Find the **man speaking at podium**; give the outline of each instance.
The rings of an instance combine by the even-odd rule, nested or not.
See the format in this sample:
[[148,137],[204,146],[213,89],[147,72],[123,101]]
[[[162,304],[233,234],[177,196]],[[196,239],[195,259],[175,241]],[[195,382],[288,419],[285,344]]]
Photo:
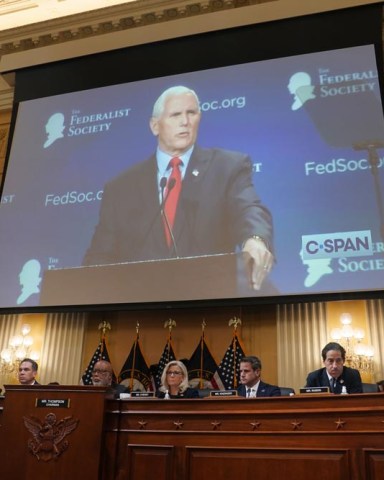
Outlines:
[[83,262],[84,265],[99,265],[126,262],[200,256],[229,253],[242,250],[250,254],[249,282],[253,290],[259,290],[274,261],[272,243],[273,230],[271,214],[258,198],[252,180],[252,165],[249,156],[241,153],[217,149],[202,149],[196,143],[201,114],[199,100],[195,92],[183,85],[166,89],[155,102],[149,126],[158,143],[156,153],[146,160],[125,171],[105,186],[98,224]]

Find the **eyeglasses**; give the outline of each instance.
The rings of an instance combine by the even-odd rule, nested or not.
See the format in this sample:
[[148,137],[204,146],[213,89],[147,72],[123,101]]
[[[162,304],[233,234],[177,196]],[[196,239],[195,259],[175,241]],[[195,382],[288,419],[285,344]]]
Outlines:
[[167,373],[166,374],[171,376],[175,376],[182,375],[182,372],[178,371],[167,371]]
[[94,369],[92,372],[92,375],[96,374],[103,375],[107,373],[112,373],[107,370]]

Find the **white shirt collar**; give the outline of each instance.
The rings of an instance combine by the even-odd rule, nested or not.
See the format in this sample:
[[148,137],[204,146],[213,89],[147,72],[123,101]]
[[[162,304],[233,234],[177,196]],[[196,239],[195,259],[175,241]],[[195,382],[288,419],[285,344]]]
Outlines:
[[[168,178],[171,171],[168,167],[170,160],[175,157],[164,152],[157,148],[156,155],[157,164],[158,170],[158,174],[159,182],[162,177]],[[182,162],[182,164],[180,167],[182,177],[183,179],[192,154],[194,146],[193,146],[183,154],[178,156]]]
[[258,382],[254,385],[250,387],[248,386],[246,386],[246,391],[248,394],[248,390],[251,389],[251,391],[253,390],[255,394],[255,396],[257,392],[259,387],[260,381],[259,379]]

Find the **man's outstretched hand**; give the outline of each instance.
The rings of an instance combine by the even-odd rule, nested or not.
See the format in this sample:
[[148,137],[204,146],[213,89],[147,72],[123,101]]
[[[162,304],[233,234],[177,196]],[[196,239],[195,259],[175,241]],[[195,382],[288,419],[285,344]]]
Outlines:
[[273,266],[274,260],[273,256],[262,239],[258,237],[252,237],[245,242],[243,248],[243,252],[247,252],[250,256],[249,267],[249,281],[252,289],[259,290],[263,282]]

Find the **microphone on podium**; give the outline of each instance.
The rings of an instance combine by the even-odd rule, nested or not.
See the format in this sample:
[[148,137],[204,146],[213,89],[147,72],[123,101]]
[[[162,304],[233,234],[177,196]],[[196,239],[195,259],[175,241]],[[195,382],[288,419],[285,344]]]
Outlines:
[[161,208],[163,208],[164,200],[164,191],[166,186],[167,180],[167,178],[166,177],[162,177],[160,180],[161,198]]

